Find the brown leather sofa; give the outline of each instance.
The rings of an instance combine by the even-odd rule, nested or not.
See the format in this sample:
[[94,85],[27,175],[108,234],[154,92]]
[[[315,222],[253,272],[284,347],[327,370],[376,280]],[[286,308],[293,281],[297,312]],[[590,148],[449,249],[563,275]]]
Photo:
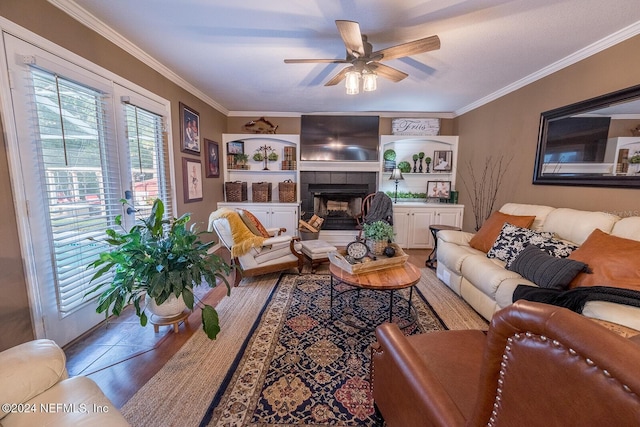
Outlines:
[[520,301],[494,314],[488,333],[476,330],[442,331],[405,337],[395,324],[386,323],[376,329],[377,341],[372,348],[371,378],[375,404],[389,427],[434,426],[623,426],[640,426],[640,335],[626,338],[585,317],[563,308],[525,301]]

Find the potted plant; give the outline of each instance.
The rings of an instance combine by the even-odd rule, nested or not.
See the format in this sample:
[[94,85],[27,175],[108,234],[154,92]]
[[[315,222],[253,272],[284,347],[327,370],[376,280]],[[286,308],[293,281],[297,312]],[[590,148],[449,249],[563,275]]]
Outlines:
[[385,221],[380,220],[370,223],[363,224],[363,235],[367,241],[367,245],[372,252],[377,255],[382,255],[387,244],[393,240],[394,234],[393,227]]
[[383,152],[384,165],[384,171],[392,171],[396,166],[396,152],[392,149],[388,149]]
[[[143,327],[147,324],[148,318],[146,312],[152,302],[159,306],[168,301],[181,297],[188,308],[193,309],[194,303],[193,287],[205,284],[212,288],[216,286],[218,279],[224,281],[230,294],[230,286],[226,278],[233,268],[217,255],[208,253],[214,242],[203,243],[200,238],[201,232],[197,232],[194,225],[187,227],[191,215],[185,214],[174,220],[163,219],[164,205],[160,199],[155,199],[148,218],[141,219],[128,231],[106,230],[107,239],[104,241],[111,249],[100,254],[99,258],[87,266],[97,270],[90,281],[104,280],[87,293],[92,295],[99,291],[97,313],[119,315],[126,306],[132,303]],[[204,331],[210,339],[214,339],[220,330],[217,311],[209,305],[204,304],[202,308],[202,322]],[[119,214],[114,221],[122,229],[122,219]],[[112,273],[106,281],[102,278],[108,272]],[[121,200],[122,204],[127,204],[127,200]]]
[[234,155],[236,163],[240,166],[240,169],[248,169],[248,165],[246,164],[249,158],[248,154],[244,153],[237,153]]

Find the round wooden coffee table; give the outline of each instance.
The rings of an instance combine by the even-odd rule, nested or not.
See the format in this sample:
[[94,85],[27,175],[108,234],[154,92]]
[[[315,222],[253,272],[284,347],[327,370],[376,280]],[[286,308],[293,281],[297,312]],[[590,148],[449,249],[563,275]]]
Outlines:
[[[394,306],[401,305],[406,305],[405,317],[410,320],[398,326],[405,328],[415,323],[417,315],[412,304],[413,286],[420,280],[421,274],[420,270],[413,264],[407,262],[401,266],[359,274],[351,274],[334,264],[330,264],[331,284],[330,312],[333,319],[334,315],[334,302],[345,295],[356,294],[356,300],[361,297],[360,290],[381,291],[390,293],[388,307],[388,321],[393,323],[394,311]],[[369,319],[358,318],[358,323],[343,319],[339,319],[349,325],[361,329],[373,330],[378,324],[370,324]],[[400,296],[394,305],[395,292],[409,287],[409,294],[408,298]],[[350,285],[348,289],[335,289],[338,284]],[[396,311],[397,318],[402,317]]]

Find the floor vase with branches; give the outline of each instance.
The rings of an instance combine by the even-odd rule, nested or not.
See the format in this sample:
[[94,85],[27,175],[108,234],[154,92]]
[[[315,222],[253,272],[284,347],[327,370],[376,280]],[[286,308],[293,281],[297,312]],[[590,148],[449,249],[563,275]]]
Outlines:
[[475,221],[475,231],[479,230],[483,223],[493,212],[498,193],[506,172],[511,162],[513,157],[506,158],[504,154],[497,157],[490,156],[486,158],[481,171],[476,169],[471,161],[467,161],[468,176],[461,176],[462,181],[465,188],[470,197],[470,202]]

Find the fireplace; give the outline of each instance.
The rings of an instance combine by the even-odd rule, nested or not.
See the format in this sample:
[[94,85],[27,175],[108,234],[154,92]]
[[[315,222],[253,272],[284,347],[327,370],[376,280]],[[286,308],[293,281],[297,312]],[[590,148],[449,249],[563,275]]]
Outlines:
[[354,230],[357,224],[355,217],[360,215],[362,200],[366,195],[376,191],[377,174],[373,172],[321,172],[301,172],[301,191],[303,218],[306,219],[315,214],[325,219],[322,230]]

